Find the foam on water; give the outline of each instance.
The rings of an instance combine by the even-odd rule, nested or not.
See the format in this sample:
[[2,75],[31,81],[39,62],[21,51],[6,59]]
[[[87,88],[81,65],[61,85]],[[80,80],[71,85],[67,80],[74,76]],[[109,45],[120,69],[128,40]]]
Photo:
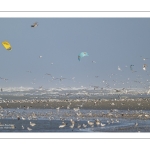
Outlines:
[[13,96],[23,98],[31,99],[35,96],[36,97],[48,99],[50,98],[59,99],[75,99],[82,98],[91,99],[108,98],[106,99],[115,98],[119,98],[117,97],[124,99],[128,98],[149,97],[150,92],[149,94],[148,90],[144,89],[126,89],[124,90],[120,89],[119,88],[117,93],[115,89],[98,89],[94,90],[90,88],[88,88],[86,89],[85,87],[81,88],[74,88],[76,87],[68,88],[57,88],[43,89],[39,89],[31,87],[24,87],[20,86],[22,87],[13,87],[3,88],[3,92],[0,92],[0,99],[3,99],[4,96],[6,96],[5,99],[8,99],[6,98],[8,95],[10,100],[12,95],[12,99],[14,99],[14,97]]

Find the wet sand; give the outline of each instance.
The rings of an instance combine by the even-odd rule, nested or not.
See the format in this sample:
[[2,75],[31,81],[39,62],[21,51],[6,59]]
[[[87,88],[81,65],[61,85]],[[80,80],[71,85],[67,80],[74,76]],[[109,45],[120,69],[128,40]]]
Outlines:
[[91,100],[12,100],[6,101],[1,100],[0,103],[0,108],[23,108],[44,109],[44,108],[49,109],[54,109],[58,108],[60,109],[64,109],[71,108],[69,109],[78,108],[83,109],[102,110],[109,110],[113,109],[124,110],[150,110],[150,98],[139,98],[135,99],[113,99],[109,100],[105,99]]

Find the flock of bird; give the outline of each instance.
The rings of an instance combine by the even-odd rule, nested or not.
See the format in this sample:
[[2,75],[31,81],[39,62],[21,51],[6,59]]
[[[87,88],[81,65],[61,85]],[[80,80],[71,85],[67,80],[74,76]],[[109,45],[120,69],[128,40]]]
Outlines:
[[[82,125],[78,123],[77,126],[78,129],[82,127],[85,128],[89,125],[90,127],[99,126],[103,127],[107,124],[106,123],[102,123],[99,119],[95,119],[94,121],[88,120],[87,123],[88,124],[84,123]],[[62,121],[58,128],[65,128],[68,124],[71,129],[73,129],[75,126],[76,121],[75,121],[72,119],[70,119],[70,124],[69,124],[63,120]],[[54,80],[57,80],[62,81],[68,78],[60,77],[55,77],[50,73],[45,73],[45,75],[51,77],[53,81]],[[83,106],[83,102],[82,104],[77,106],[78,107],[73,108],[73,110],[79,118],[80,115],[81,116],[80,108],[84,107]],[[78,60],[80,61],[82,57],[89,56],[87,52],[81,52],[78,56]],[[28,131],[32,131],[32,127],[36,126],[36,123],[30,121],[29,123],[30,127],[29,125],[27,128]],[[130,69],[132,73],[136,73],[138,71],[134,70],[134,66],[132,63],[130,66]],[[148,66],[145,62],[142,67],[143,70],[146,71]],[[92,86],[94,90],[98,90],[99,88],[99,86],[95,85],[90,85],[91,88]],[[121,88],[123,89],[114,89],[116,93],[117,92],[121,92],[125,90],[125,88]],[[106,87],[110,87],[108,82],[105,80],[101,81],[104,83]],[[34,28],[38,26],[39,24],[36,22],[30,26],[33,28]],[[18,120],[26,120],[26,118],[22,116],[18,116]],[[141,55],[140,57],[144,60],[142,61],[146,61],[150,58],[143,58]],[[117,67],[118,71],[123,71],[121,67],[119,66]],[[8,81],[8,79],[6,78],[0,77],[1,80]],[[87,114],[90,116],[92,116],[92,112],[91,111]],[[99,75],[95,75],[95,78],[99,79]],[[96,64],[96,61],[94,60],[91,61],[93,62],[91,63]],[[116,104],[114,103],[110,103],[111,106],[113,106]],[[56,110],[59,111],[60,109],[60,107],[57,107]],[[27,73],[32,73],[32,71],[28,70]],[[70,79],[74,81],[75,77],[73,77]],[[43,56],[41,55],[39,57],[41,60]],[[67,109],[70,109],[70,105],[69,106],[68,104]],[[22,124],[22,129],[26,129],[25,128]],[[135,123],[135,126],[138,126],[138,123]],[[136,82],[140,83],[140,81],[133,81]],[[40,86],[39,89],[42,89],[42,86]],[[9,50],[11,50],[10,46],[8,49]],[[115,86],[115,80],[113,80]],[[96,102],[94,102],[94,105],[96,105]],[[117,120],[116,118],[116,122],[120,122]],[[113,74],[112,74],[111,77],[115,75]],[[53,63],[50,64],[53,65]],[[103,88],[100,89],[103,90]],[[140,105],[140,103],[137,104]],[[112,122],[114,121],[112,120],[111,120]],[[29,117],[28,119],[30,120]],[[129,82],[129,79],[128,80]]]
[[[30,131],[34,130],[34,127],[39,124],[34,122],[34,121],[39,120],[40,117],[43,117],[44,121],[47,117],[48,120],[52,121],[59,118],[61,121],[57,127],[55,125],[55,128],[62,130],[63,128],[68,129],[70,128],[71,131],[77,130],[77,128],[80,132],[80,128],[82,130],[86,128],[93,128],[97,127],[103,129],[103,127],[108,126],[111,124],[113,124],[120,123],[120,122],[119,118],[126,117],[124,116],[136,117],[137,119],[142,117],[144,120],[144,117],[147,121],[150,117],[150,115],[148,112],[140,110],[138,111],[136,110],[131,113],[129,110],[121,114],[117,109],[115,110],[116,109],[107,110],[106,112],[102,110],[92,110],[84,112],[84,110],[81,110],[83,103],[80,107],[80,109],[78,106],[77,109],[70,109],[70,111],[69,112],[62,110],[56,108],[56,110],[45,110],[45,112],[44,112],[37,110],[33,112],[30,109],[30,112],[25,113],[23,110],[22,113],[16,110],[10,110],[0,109],[0,116],[1,120],[5,118],[13,117],[12,118],[12,119],[16,119],[16,116],[18,121],[23,120],[22,122],[20,122],[22,130],[26,130]],[[138,123],[136,121],[134,125],[133,123],[133,127],[138,127]],[[25,121],[28,120],[29,124],[27,122],[24,126],[23,122],[24,121]],[[14,127],[13,125],[12,129],[16,129],[15,125]],[[115,105],[114,103],[110,103],[111,105]],[[51,124],[51,122],[48,123]]]

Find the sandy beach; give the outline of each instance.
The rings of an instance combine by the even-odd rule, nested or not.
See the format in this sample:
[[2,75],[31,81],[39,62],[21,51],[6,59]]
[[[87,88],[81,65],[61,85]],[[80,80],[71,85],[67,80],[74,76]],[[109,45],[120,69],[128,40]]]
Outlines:
[[150,98],[137,98],[135,99],[113,99],[109,100],[105,99],[91,100],[13,100],[5,101],[1,100],[0,103],[0,107],[3,108],[25,108],[23,109],[30,108],[38,108],[45,109],[43,108],[50,109],[55,109],[59,107],[61,110],[62,108],[65,109],[69,108],[71,109],[79,107],[80,108],[84,109],[103,110],[109,110],[113,109],[124,110],[149,110],[150,108]]

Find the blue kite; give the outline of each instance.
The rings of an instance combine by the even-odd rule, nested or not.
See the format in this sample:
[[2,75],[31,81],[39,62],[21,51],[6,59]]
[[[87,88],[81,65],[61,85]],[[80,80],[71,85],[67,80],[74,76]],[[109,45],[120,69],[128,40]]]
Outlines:
[[87,52],[81,52],[78,56],[78,58],[79,62],[81,58],[87,56],[89,56]]

